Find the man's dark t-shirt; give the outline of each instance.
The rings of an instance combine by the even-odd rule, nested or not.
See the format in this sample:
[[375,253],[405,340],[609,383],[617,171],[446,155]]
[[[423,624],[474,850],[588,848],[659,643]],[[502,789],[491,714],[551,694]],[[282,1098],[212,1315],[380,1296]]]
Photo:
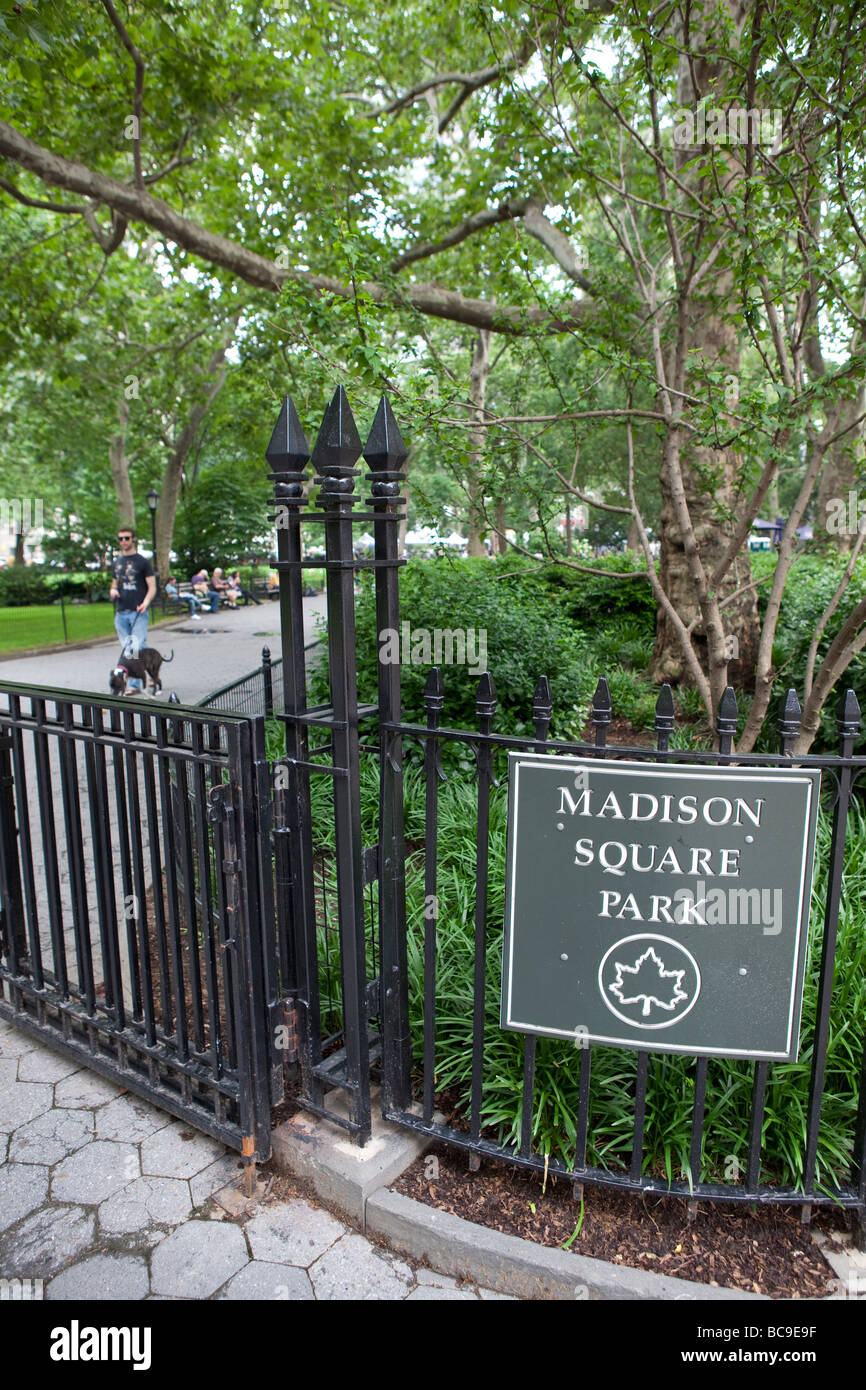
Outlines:
[[118,611],[134,611],[145,599],[147,595],[146,579],[154,574],[150,560],[138,553],[130,555],[120,555],[115,559],[112,569],[115,584],[119,592]]

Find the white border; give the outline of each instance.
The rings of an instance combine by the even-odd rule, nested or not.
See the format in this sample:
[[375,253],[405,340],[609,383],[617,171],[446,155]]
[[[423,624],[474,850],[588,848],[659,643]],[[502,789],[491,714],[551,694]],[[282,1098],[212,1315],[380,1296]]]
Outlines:
[[[777,782],[802,786],[806,788],[805,821],[806,834],[803,840],[792,974],[789,986],[789,1002],[786,1050],[779,1052],[761,1052],[740,1048],[706,1048],[670,1043],[652,1045],[655,1040],[645,1039],[650,1046],[642,1048],[638,1039],[594,1034],[584,1034],[587,1042],[616,1045],[639,1050],[663,1051],[695,1056],[743,1057],[758,1060],[792,1060],[792,1037],[795,1013],[799,1016],[801,1005],[796,988],[800,957],[800,944],[804,929],[803,902],[807,872],[806,858],[811,823],[813,778],[786,772],[708,766],[708,770],[676,764],[550,755],[538,759],[513,750],[509,755],[509,773],[514,772],[513,791],[514,818],[510,825],[507,852],[511,854],[511,879],[508,885],[509,897],[507,982],[504,1026],[519,1031],[568,1039],[575,1033],[511,1019],[513,972],[515,893],[519,807],[519,775],[522,767],[549,769],[554,765],[565,768],[584,768],[610,774],[639,772],[647,776],[674,775],[678,777],[704,779],[712,776],[735,777],[738,781]],[[813,875],[817,833],[813,842],[810,882]],[[808,913],[805,925],[808,930]]]

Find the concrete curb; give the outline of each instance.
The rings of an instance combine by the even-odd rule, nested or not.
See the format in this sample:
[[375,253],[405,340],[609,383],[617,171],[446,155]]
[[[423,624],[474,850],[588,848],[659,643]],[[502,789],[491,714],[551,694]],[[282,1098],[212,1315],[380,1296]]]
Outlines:
[[737,1300],[768,1301],[767,1296],[710,1286],[670,1276],[611,1264],[605,1261],[537,1245],[525,1239],[493,1231],[385,1188],[373,1194],[366,1203],[366,1233],[386,1241],[396,1250],[422,1262],[442,1274],[471,1279],[499,1292],[529,1300],[625,1300],[676,1301]]
[[[278,1167],[307,1183],[320,1198],[363,1230],[365,1225],[367,1203],[373,1194],[393,1181],[424,1151],[429,1142],[426,1138],[387,1124],[374,1111],[371,1140],[362,1148],[357,1147],[343,1130],[325,1121],[300,1113],[277,1127],[271,1134],[273,1157]],[[344,1095],[331,1093],[325,1104],[337,1113],[345,1110]]]
[[[307,1183],[320,1199],[356,1224],[362,1231],[441,1274],[470,1280],[494,1291],[525,1299],[692,1301],[723,1300],[771,1301],[764,1295],[714,1287],[671,1276],[616,1265],[496,1232],[389,1190],[388,1186],[430,1145],[427,1136],[387,1123],[378,1114],[374,1095],[373,1133],[369,1144],[359,1149],[338,1126],[300,1112],[272,1131],[273,1160],[279,1168]],[[346,1103],[340,1093],[330,1094],[325,1105],[339,1114]]]

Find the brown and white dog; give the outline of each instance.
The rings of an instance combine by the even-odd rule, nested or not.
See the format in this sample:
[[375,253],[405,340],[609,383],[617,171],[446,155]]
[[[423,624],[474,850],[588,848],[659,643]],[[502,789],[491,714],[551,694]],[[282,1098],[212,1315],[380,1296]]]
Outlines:
[[129,678],[142,680],[146,684],[148,677],[151,682],[151,690],[154,695],[163,688],[159,673],[163,662],[170,663],[173,659],[173,649],[169,657],[164,657],[155,649],[145,647],[140,649],[137,656],[122,655],[110,674],[110,689],[112,694],[119,695],[145,693],[127,690]]

